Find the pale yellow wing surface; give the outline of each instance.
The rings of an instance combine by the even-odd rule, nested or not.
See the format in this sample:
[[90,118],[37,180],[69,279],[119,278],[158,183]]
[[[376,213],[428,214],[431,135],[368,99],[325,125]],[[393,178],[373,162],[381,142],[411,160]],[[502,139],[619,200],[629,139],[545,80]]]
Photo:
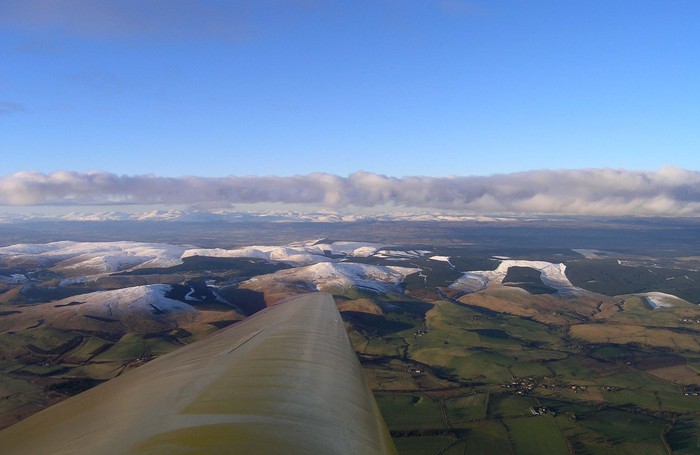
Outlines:
[[375,401],[365,382],[358,360],[349,342],[339,313],[330,294],[315,293],[303,296],[269,308],[204,340],[185,347],[39,413],[0,432],[0,453],[5,454],[301,454],[391,454],[396,452]]

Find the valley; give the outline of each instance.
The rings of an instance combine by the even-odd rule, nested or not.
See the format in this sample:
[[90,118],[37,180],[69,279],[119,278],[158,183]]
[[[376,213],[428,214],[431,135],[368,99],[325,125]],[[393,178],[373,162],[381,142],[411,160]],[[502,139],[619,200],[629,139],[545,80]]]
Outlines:
[[[26,242],[25,234],[5,231],[0,251],[0,426],[5,427],[52,404],[210,334],[290,296],[318,291],[331,292],[400,454],[517,453],[697,453],[700,430],[700,253],[696,223],[677,221],[563,220],[534,226],[525,221],[507,226],[455,223],[260,224],[254,233],[233,224],[205,231],[191,226],[174,226],[176,242],[163,237],[153,244],[149,230],[129,226],[119,241],[109,225],[92,235],[91,241],[79,241],[69,232],[86,228],[71,224],[58,232],[44,231],[39,243]],[[198,242],[196,231],[209,239]]]

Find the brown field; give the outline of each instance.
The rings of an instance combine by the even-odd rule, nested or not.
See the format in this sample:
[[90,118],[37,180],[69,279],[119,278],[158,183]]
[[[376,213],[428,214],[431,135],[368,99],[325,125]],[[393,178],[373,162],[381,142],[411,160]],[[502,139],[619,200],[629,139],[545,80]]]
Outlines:
[[495,291],[485,291],[477,293],[468,294],[461,297],[459,301],[466,304],[478,306],[495,311],[528,317],[532,317],[539,314],[533,306],[534,300],[540,298],[540,296],[533,296],[518,288]]
[[21,292],[23,286],[19,285],[11,286],[2,285],[3,292],[0,296],[0,304],[7,303],[11,303],[21,298],[20,292]]
[[635,367],[640,370],[646,371],[687,364],[687,358],[682,356],[669,354],[664,354],[666,355],[652,356],[638,360]]
[[687,333],[680,333],[669,330],[639,326],[616,324],[581,324],[570,327],[571,336],[595,343],[608,343],[619,344],[638,343],[643,345],[681,350],[700,352],[700,340],[694,335]]
[[692,368],[686,365],[669,366],[648,371],[648,373],[671,382],[683,385],[700,385],[700,374]]
[[245,317],[231,308],[225,311],[199,311],[194,314],[183,313],[171,316],[167,315],[161,318],[151,317],[135,317],[128,315],[118,322],[87,317],[75,310],[76,307],[68,306],[61,308],[56,308],[54,302],[23,307],[11,307],[16,313],[0,317],[0,333],[11,332],[21,332],[30,328],[47,327],[63,330],[83,330],[114,333],[125,333],[131,330],[141,333],[149,333],[166,331],[181,327],[194,332],[211,332],[211,322],[225,320],[240,320]]
[[594,319],[607,317],[618,311],[614,304],[614,300],[601,295],[589,296],[584,295],[570,298],[563,298],[555,294],[532,295],[518,288],[495,285],[491,285],[487,290],[462,296],[459,301],[466,304],[478,306],[495,311],[523,317],[530,317],[539,322],[547,324],[566,325],[579,322],[583,319]]
[[579,398],[585,401],[598,402],[604,402],[606,401],[599,387],[588,387],[585,391],[579,392],[580,396]]
[[621,363],[607,362],[602,362],[593,358],[582,358],[579,363],[588,369],[597,377],[605,376],[607,375],[624,373],[629,371],[629,367]]
[[338,308],[340,312],[347,312],[347,311],[368,313],[378,315],[382,315],[383,313],[380,307],[373,301],[369,299],[357,299],[353,300],[349,300],[338,302]]

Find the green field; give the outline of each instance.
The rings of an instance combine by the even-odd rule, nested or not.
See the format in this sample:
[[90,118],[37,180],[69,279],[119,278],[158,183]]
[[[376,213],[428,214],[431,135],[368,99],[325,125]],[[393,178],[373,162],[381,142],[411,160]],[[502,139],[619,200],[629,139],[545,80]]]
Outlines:
[[[421,437],[405,437],[393,438],[398,451],[402,454],[419,455],[433,455],[439,453],[446,455],[463,455],[463,448],[456,444],[453,438],[445,436],[425,436]],[[449,450],[450,446],[453,450]]]
[[[418,362],[425,371],[445,380],[442,388],[433,392],[416,382],[416,374],[396,371],[395,384],[403,389],[400,394],[386,394],[392,366],[382,365],[383,384],[377,393],[378,400],[401,454],[426,453],[511,453],[515,454],[568,453],[612,454],[667,453],[667,445],[678,447],[679,453],[695,453],[693,435],[700,434],[694,417],[700,410],[700,397],[684,396],[681,386],[672,382],[675,374],[685,374],[684,378],[692,378],[693,367],[700,365],[700,356],[683,357],[663,349],[637,344],[630,345],[618,343],[586,344],[569,336],[567,325],[547,324],[505,313],[485,311],[438,298],[420,320],[420,312],[405,320],[413,328],[384,334],[363,332],[363,337],[351,338],[361,352],[372,356],[402,359],[403,370],[412,361]],[[642,302],[631,298],[625,312],[611,313],[610,325],[622,320],[630,324],[645,322],[652,331],[665,324],[669,328],[679,327],[679,313],[697,309],[683,307],[653,311]],[[396,320],[391,307],[383,307],[385,318]],[[563,299],[557,311],[571,311]],[[682,361],[689,364],[687,368],[670,368]],[[546,410],[542,415],[533,415],[542,405]],[[588,322],[602,328],[604,323]],[[686,416],[679,421],[673,416]]]
[[530,416],[526,417],[506,420],[505,422],[516,453],[524,455],[536,455],[545,453],[555,455],[566,455],[568,451],[567,443],[560,431],[553,417],[538,417]]
[[455,427],[459,427],[463,424],[471,422],[485,419],[487,412],[489,400],[489,394],[483,393],[467,395],[446,399],[444,403],[450,421]]
[[377,393],[376,398],[377,402],[389,426],[390,431],[396,432],[414,430],[435,430],[446,429],[445,424],[441,415],[439,405],[434,401],[422,394],[397,394]]
[[493,418],[503,418],[527,416],[532,415],[528,408],[539,405],[538,400],[532,397],[515,395],[499,395],[492,398],[489,404],[488,414]]

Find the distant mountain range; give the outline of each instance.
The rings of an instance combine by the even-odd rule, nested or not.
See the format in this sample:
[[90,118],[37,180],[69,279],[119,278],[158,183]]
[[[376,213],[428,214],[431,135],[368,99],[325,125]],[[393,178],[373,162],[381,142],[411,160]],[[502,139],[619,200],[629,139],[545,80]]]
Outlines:
[[268,211],[254,212],[223,210],[219,211],[210,211],[171,209],[132,213],[121,211],[76,212],[56,214],[18,213],[0,213],[0,223],[6,223],[32,221],[159,221],[182,222],[246,222],[253,221],[276,222],[353,222],[369,220],[384,221],[438,221],[457,222],[461,221],[484,222],[491,222],[515,220],[520,218],[514,217],[498,217],[475,215],[461,215],[438,213],[424,213],[402,212],[371,214],[346,214],[327,211],[308,212],[294,211]]

